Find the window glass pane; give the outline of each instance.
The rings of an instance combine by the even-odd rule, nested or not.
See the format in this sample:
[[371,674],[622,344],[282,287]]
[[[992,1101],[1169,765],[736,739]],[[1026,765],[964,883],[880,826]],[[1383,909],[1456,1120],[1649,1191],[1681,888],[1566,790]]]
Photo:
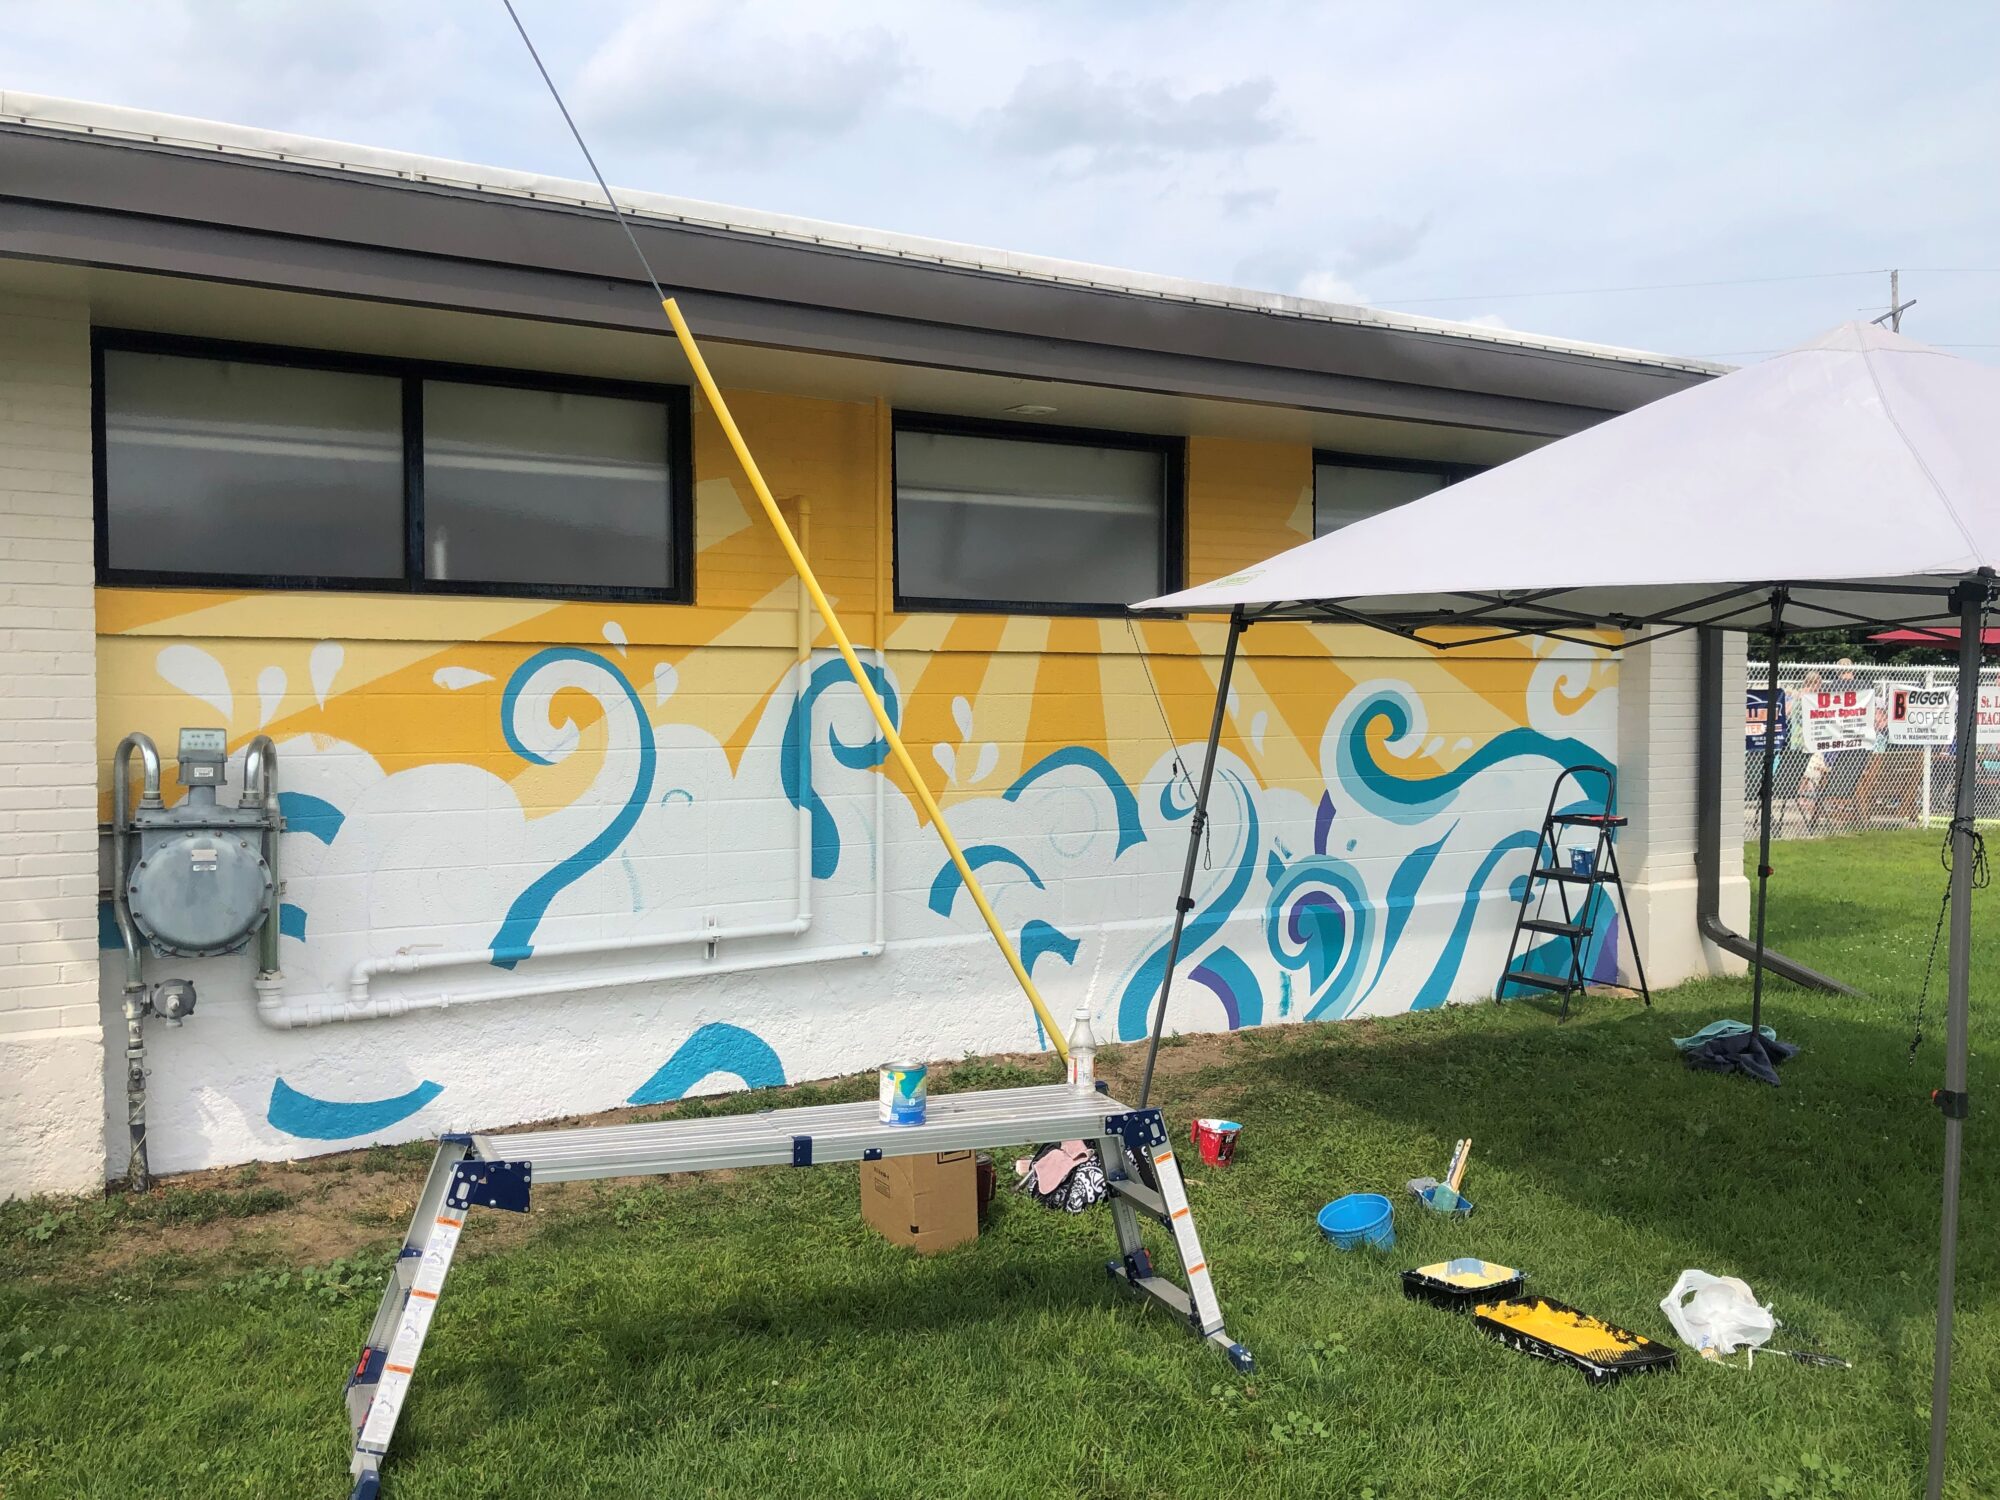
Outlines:
[[666,589],[673,581],[671,546],[674,497],[670,492],[666,410],[656,402],[433,380],[424,384],[424,576],[443,581]]
[[1439,490],[1449,482],[1444,473],[1378,468],[1336,463],[1320,463],[1315,465],[1315,536],[1321,536]]
[[105,488],[108,559],[111,568],[267,576],[398,579],[403,575],[403,465],[400,381],[390,377],[108,349],[104,355]]
[[1155,451],[904,430],[896,434],[897,588],[906,597],[989,602],[1118,605],[1160,593],[1165,459]]

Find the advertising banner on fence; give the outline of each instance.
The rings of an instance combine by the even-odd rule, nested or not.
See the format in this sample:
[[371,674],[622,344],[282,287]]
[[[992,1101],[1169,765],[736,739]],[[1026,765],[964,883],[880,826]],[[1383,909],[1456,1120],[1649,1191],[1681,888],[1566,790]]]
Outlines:
[[1979,691],[1977,705],[1977,744],[1990,745],[2000,744],[2000,687],[1983,685]]
[[1893,685],[1886,688],[1888,711],[1887,736],[1891,744],[1910,746],[1947,746],[1952,743],[1955,732],[1956,696],[1953,688],[1927,688]]
[[[1761,688],[1750,688],[1746,694],[1745,751],[1758,752],[1763,751],[1766,726],[1774,720],[1767,701],[1769,690]],[[1778,747],[1782,749],[1787,742],[1789,733],[1789,695],[1785,689],[1779,689],[1776,694],[1775,713],[1775,729]]]
[[[1853,688],[1801,693],[1797,712],[1801,742],[1807,750],[1821,753],[1872,748],[1875,742],[1875,695],[1872,688]],[[1996,693],[1996,734],[2000,736],[2000,693]]]

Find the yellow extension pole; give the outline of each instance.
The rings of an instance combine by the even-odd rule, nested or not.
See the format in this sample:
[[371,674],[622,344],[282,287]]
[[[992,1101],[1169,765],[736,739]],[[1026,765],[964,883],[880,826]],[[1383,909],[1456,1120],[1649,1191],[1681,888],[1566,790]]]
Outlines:
[[1068,1062],[1066,1041],[1002,927],[970,865],[861,664],[848,637],[781,512],[673,297],[661,303],[695,376],[800,581],[804,585],[886,741],[945,846],[979,912],[1060,1057]]

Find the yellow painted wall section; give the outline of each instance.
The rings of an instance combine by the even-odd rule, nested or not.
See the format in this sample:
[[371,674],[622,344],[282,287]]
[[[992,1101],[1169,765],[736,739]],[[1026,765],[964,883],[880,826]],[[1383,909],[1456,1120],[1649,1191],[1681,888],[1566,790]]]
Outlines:
[[[100,589],[100,753],[134,727],[166,743],[189,715],[190,684],[239,745],[253,733],[306,734],[368,747],[389,768],[450,758],[523,783],[535,812],[557,805],[584,772],[527,766],[494,735],[501,688],[523,647],[568,644],[614,651],[639,688],[675,680],[683,713],[693,704],[735,762],[784,677],[796,634],[798,588],[776,540],[748,501],[741,472],[711,413],[696,406],[694,429],[696,596],[693,606],[428,596]],[[1092,744],[1136,775],[1168,742],[1205,736],[1222,627],[1202,620],[1137,623],[972,613],[903,615],[886,613],[891,669],[905,688],[904,730],[912,745],[949,747],[921,759],[933,792],[947,802],[967,793],[984,744],[1002,744],[993,773],[1016,774],[1060,744]],[[878,546],[878,498],[887,462],[875,405],[751,391],[730,393],[731,407],[851,633],[868,645],[877,606],[892,600],[891,546]],[[1280,781],[1313,775],[1327,707],[1361,676],[1343,662],[1417,659],[1471,704],[1477,730],[1521,722],[1526,708],[1528,648],[1512,643],[1444,659],[1360,629],[1259,626],[1248,635],[1236,693],[1270,714],[1262,754],[1281,756]],[[1311,528],[1312,454],[1306,445],[1193,436],[1185,456],[1189,580],[1227,574],[1306,538]],[[961,703],[978,708],[992,741],[965,736]],[[585,733],[599,710],[575,693],[574,726]],[[1250,720],[1248,710],[1225,734],[1233,749]],[[1607,663],[1590,688],[1616,682]]]
[[1187,518],[1187,574],[1191,583],[1228,575],[1312,537],[1313,451],[1306,445],[1194,436],[1188,441],[1186,460]]

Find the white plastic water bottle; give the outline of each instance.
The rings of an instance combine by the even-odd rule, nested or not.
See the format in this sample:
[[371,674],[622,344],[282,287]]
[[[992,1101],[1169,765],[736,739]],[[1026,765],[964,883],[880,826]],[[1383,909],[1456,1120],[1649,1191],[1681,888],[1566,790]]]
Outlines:
[[1095,1062],[1096,1039],[1090,1023],[1090,1011],[1088,1005],[1081,1005],[1074,1011],[1074,1024],[1067,1041],[1069,1056],[1069,1081],[1072,1087],[1081,1092],[1093,1092],[1096,1085]]

